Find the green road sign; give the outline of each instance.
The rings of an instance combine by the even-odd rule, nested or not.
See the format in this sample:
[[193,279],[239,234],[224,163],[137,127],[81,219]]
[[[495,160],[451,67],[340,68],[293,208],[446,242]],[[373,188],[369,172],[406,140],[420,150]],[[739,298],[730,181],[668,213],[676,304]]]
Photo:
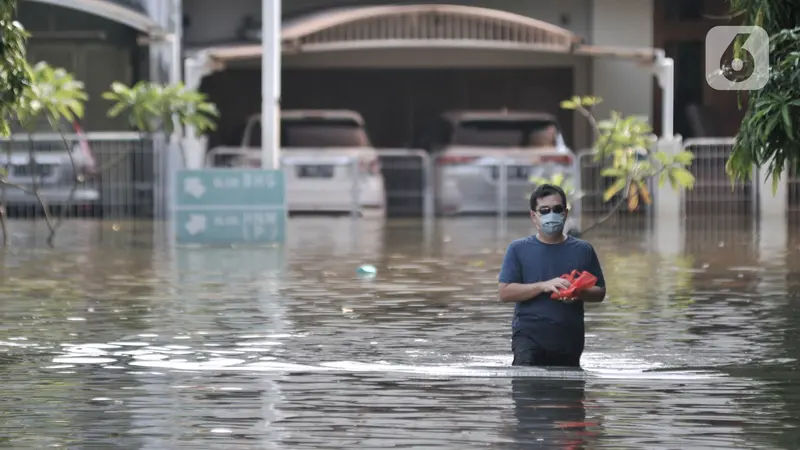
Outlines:
[[177,173],[175,187],[175,201],[173,224],[176,240],[180,243],[212,244],[267,243],[281,242],[285,241],[286,219],[285,189],[283,171],[252,169],[225,169],[182,170]]

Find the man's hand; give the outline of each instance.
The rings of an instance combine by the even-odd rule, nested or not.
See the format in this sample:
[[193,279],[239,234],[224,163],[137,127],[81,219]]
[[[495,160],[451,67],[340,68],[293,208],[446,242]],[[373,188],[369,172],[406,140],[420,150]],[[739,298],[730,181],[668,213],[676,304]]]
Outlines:
[[542,292],[557,293],[561,290],[565,289],[570,287],[570,282],[563,278],[555,278],[550,280],[540,283],[539,284],[541,288]]

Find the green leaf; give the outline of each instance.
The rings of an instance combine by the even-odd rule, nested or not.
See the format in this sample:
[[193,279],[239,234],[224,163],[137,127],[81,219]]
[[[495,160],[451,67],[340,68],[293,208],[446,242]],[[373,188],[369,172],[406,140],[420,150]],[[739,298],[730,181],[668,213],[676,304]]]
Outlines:
[[677,163],[685,166],[690,165],[693,161],[695,156],[693,152],[685,150],[675,154],[674,159]]
[[623,177],[627,175],[627,174],[623,169],[615,167],[608,167],[601,170],[600,175],[604,177]]
[[624,189],[628,181],[624,178],[620,178],[613,184],[604,192],[603,197],[604,201],[607,202],[612,198],[618,193]]
[[669,177],[673,184],[673,188],[677,189],[680,188],[685,188],[690,189],[694,187],[695,179],[691,172],[686,169],[682,167],[673,167],[668,169]]
[[780,180],[781,170],[774,169],[771,174],[772,178],[772,192],[774,196],[777,192],[780,184]]
[[560,102],[560,106],[562,109],[569,110],[573,110],[577,108],[578,104],[573,101],[567,100]]
[[602,98],[593,96],[585,96],[581,98],[581,104],[584,106],[590,107],[602,103]]
[[790,114],[788,105],[784,105],[781,109],[781,113],[783,120],[784,127],[788,136],[793,138],[793,125],[790,118]]

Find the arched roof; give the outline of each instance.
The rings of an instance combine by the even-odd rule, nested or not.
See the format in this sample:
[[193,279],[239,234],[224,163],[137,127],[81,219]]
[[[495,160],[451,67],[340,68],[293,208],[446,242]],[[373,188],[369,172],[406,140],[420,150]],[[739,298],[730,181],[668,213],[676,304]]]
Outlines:
[[[508,12],[481,7],[434,4],[365,6],[324,10],[286,21],[282,25],[281,35],[283,54],[349,50],[417,48],[443,48],[488,49],[564,53],[587,56],[606,56],[652,62],[655,50],[585,45],[582,38],[568,30],[543,21]],[[262,54],[261,43],[245,43],[201,49],[206,56],[220,63],[229,61],[259,59]]]
[[285,23],[282,28],[283,47],[306,52],[345,49],[373,48],[443,47],[473,47],[514,48],[543,51],[564,51],[581,42],[581,38],[570,31],[542,21],[508,12],[485,8],[468,6],[429,4],[341,8],[313,13]]

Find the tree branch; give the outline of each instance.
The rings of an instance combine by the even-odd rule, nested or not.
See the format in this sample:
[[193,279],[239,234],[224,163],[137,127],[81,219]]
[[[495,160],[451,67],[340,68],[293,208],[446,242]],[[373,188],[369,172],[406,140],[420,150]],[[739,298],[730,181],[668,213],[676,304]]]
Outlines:
[[584,116],[593,128],[593,132],[595,136],[595,142],[600,139],[601,131],[598,124],[596,119],[590,111],[582,105],[578,105],[577,110],[580,114]]
[[601,225],[615,215],[626,201],[628,197],[630,188],[631,180],[628,178],[622,195],[619,202],[605,215],[585,229],[581,231],[581,235],[582,235]]
[[[32,190],[23,189],[24,192],[27,192],[35,196],[39,204],[42,208],[46,223],[51,234],[55,232],[49,211],[49,207],[38,191],[38,182],[36,162],[33,146],[34,142],[29,131],[28,136],[28,146],[29,164],[31,172],[32,186]],[[52,246],[52,241],[48,238],[48,245]],[[14,187],[20,188],[22,186],[14,185]],[[7,183],[6,183],[8,185],[12,185]]]
[[66,150],[69,156],[74,177],[72,186],[68,197],[64,205],[62,207],[58,219],[51,230],[48,239],[48,244],[52,246],[55,238],[56,231],[61,225],[65,216],[66,212],[70,207],[79,186],[80,179],[71,146],[69,144],[60,126],[54,123],[52,118],[48,116],[48,120],[52,128],[58,130],[59,133]]

